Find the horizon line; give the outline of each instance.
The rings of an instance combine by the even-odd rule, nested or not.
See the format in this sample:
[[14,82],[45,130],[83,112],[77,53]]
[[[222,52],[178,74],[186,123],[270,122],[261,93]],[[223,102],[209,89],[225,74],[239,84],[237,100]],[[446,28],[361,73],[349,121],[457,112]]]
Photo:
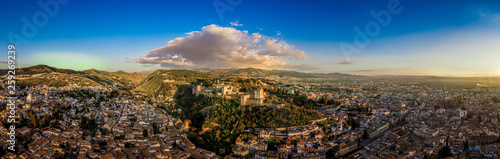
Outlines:
[[252,67],[200,67],[193,69],[179,69],[171,68],[173,69],[163,68],[159,68],[154,70],[140,71],[128,71],[120,69],[118,70],[113,71],[109,70],[102,70],[94,68],[84,69],[78,69],[64,68],[53,66],[52,66],[45,64],[37,64],[35,65],[21,67],[15,69],[27,68],[41,65],[55,68],[60,69],[64,69],[76,71],[97,70],[101,71],[112,72],[117,72],[121,71],[129,73],[130,73],[153,72],[159,70],[186,70],[198,72],[197,69],[244,69],[251,68],[263,70],[270,70],[285,71],[302,73],[311,74],[332,74],[336,73],[350,75],[358,76],[371,77],[381,77],[385,76],[402,77],[435,77],[456,78],[486,78],[484,77],[493,78],[500,78],[500,75],[482,76],[468,76],[446,75],[428,75],[430,74],[424,75],[392,75],[388,74],[368,75],[355,74],[343,72],[307,72],[295,70],[277,69],[272,69],[270,68],[268,69]]

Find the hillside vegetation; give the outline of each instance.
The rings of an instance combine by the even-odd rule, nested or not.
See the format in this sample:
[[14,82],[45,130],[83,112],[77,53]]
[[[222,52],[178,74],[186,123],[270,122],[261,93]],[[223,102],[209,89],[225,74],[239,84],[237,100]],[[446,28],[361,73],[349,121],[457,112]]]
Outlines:
[[147,76],[146,74],[138,73],[128,73],[123,71],[111,72],[103,71],[92,69],[90,70],[86,70],[82,72],[85,73],[80,76],[82,76],[97,82],[98,83],[105,85],[111,85],[116,84],[119,86],[130,89],[134,88]]
[[[148,75],[141,73],[129,73],[122,71],[112,72],[96,70],[94,69],[82,71],[78,71],[67,69],[61,69],[45,65],[37,65],[33,66],[24,68],[19,68],[15,70],[19,86],[21,87],[32,86],[47,85],[45,86],[57,87],[66,86],[72,84],[76,84],[80,86],[109,86],[116,85],[123,88],[130,89],[134,88]],[[0,70],[0,75],[6,75],[8,72],[8,70]]]
[[76,75],[72,74],[63,74],[57,73],[59,74],[46,74],[38,77],[26,78],[18,78],[17,81],[17,85],[22,88],[30,86],[41,86],[45,85],[51,87],[59,87],[66,86],[72,84],[76,84],[80,86],[102,86],[102,85],[90,79]]
[[173,96],[177,89],[177,85],[188,84],[195,82],[199,79],[202,79],[212,77],[211,75],[206,74],[202,74],[197,72],[185,70],[157,70],[144,79],[133,91],[144,93],[150,95],[160,95]]

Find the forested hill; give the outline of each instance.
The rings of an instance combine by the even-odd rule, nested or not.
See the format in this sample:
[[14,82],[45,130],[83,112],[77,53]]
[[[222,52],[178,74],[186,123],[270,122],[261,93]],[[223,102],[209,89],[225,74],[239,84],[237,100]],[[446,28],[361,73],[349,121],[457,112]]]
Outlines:
[[143,80],[133,91],[141,92],[147,94],[163,94],[169,96],[173,96],[178,85],[183,84],[190,84],[191,82],[195,82],[200,79],[215,77],[212,75],[199,73],[197,72],[185,70],[164,70],[160,69],[152,73]]
[[[77,71],[69,69],[61,69],[45,65],[37,65],[35,66],[15,69],[16,76],[20,87],[45,85],[48,86],[57,87],[66,86],[72,84],[76,84],[80,86],[111,86],[115,85],[124,88],[134,88],[148,75],[140,73],[129,73],[122,71],[112,72],[96,70],[94,69],[81,71]],[[6,75],[9,70],[5,69],[0,71],[0,75]]]

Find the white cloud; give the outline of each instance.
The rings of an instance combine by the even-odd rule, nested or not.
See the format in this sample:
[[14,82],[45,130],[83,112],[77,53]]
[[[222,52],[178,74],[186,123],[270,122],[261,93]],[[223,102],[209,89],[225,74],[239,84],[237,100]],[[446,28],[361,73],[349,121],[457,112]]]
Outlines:
[[336,63],[338,64],[347,65],[352,64],[355,62],[349,61],[343,60],[343,61]]
[[230,25],[233,26],[243,26],[243,24],[239,24],[239,22],[237,21],[233,22],[230,22]]
[[168,42],[166,46],[154,49],[150,51],[141,58],[137,59],[138,62],[144,64],[159,64],[163,67],[176,68],[216,67],[245,67],[270,68],[310,70],[316,68],[309,65],[293,65],[284,61],[298,61],[308,59],[304,51],[299,50],[281,40],[256,33],[249,34],[248,31],[241,31],[231,27],[223,27],[214,24],[203,27],[201,31],[196,31],[192,32],[185,37],[179,37]]
[[306,71],[315,70],[319,70],[319,68],[308,64],[304,64],[300,65],[291,65],[290,64],[289,69],[293,70]]
[[276,36],[281,36],[282,35],[280,31],[277,31]]

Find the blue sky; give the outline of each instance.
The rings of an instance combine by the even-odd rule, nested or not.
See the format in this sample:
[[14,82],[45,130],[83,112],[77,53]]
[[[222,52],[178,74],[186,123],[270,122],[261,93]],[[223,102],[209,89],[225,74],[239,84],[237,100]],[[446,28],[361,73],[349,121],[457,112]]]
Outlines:
[[[40,26],[34,36],[26,39],[27,43],[17,45],[18,63],[22,66],[34,65],[41,62],[58,67],[82,70],[93,68],[108,70],[142,71],[163,68],[181,68],[188,65],[187,69],[198,67],[234,66],[226,63],[236,62],[240,66],[287,69],[309,72],[338,72],[368,75],[383,74],[406,75],[431,75],[476,76],[500,75],[500,44],[500,1],[474,1],[446,0],[442,1],[418,0],[405,0],[355,1],[345,0],[308,2],[304,1],[255,1],[243,0],[238,4],[231,4],[225,0],[211,1],[155,1],[151,0],[139,1],[79,1],[73,0],[65,4],[59,4],[59,10],[53,17],[49,15],[46,25]],[[249,50],[251,54],[260,54],[253,60],[264,60],[263,56],[274,58],[273,61],[258,61],[247,65],[239,60],[220,60],[220,64],[194,59],[192,54],[182,52],[190,49],[189,43],[183,42],[180,50],[166,47],[168,41],[189,36],[185,33],[196,31],[201,38],[204,26],[207,30],[207,34],[213,34],[219,29],[226,32],[228,27],[240,31],[247,31],[249,36],[254,33],[264,36],[262,42],[272,39],[285,42],[287,46],[294,46],[294,49],[280,48],[293,53],[283,55],[263,49]],[[23,16],[32,22],[37,12],[46,13],[36,1],[21,0],[15,1],[5,1],[0,10],[0,37],[0,44],[6,46],[12,41],[8,38],[9,32],[23,37],[22,30],[24,25]],[[391,19],[386,27],[381,27],[378,33],[370,39],[370,43],[355,54],[347,55],[339,48],[341,43],[355,45],[355,27],[363,28],[372,21],[376,22],[370,11],[388,10],[388,4],[399,2],[400,14],[391,14]],[[173,59],[175,53],[190,63],[183,65],[176,65],[179,58]],[[214,3],[226,6],[224,14],[218,14]],[[302,55],[300,51],[307,55],[306,59],[296,58]],[[141,54],[158,60],[146,60]],[[230,22],[237,22],[243,26],[230,25]],[[153,54],[149,51],[157,49],[158,53]],[[208,32],[211,24],[214,32]],[[200,41],[189,41],[186,37],[185,41],[196,43]],[[280,63],[280,65],[267,65],[270,63]],[[52,0],[40,0],[47,3]],[[6,59],[6,54],[0,57]]]

